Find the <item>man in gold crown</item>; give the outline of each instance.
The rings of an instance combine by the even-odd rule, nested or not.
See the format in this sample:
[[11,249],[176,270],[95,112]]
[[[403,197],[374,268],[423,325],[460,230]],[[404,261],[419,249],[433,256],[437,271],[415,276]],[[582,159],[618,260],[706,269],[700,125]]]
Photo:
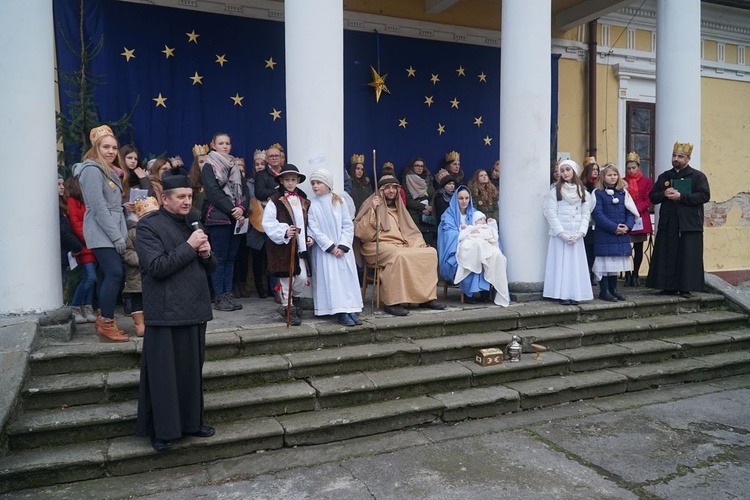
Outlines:
[[647,281],[647,287],[662,289],[661,294],[689,297],[691,291],[702,291],[704,284],[703,247],[704,204],[710,200],[710,189],[706,176],[701,172],[689,166],[693,147],[691,143],[675,142],[672,154],[672,169],[660,174],[649,195],[653,204],[661,204],[654,248]]
[[356,236],[362,241],[361,252],[369,266],[379,265],[381,280],[381,287],[385,313],[397,316],[406,316],[410,312],[401,305],[407,303],[417,303],[422,307],[439,310],[444,309],[445,305],[437,302],[437,254],[435,249],[427,245],[408,212],[399,193],[400,189],[400,182],[393,175],[383,175],[378,183],[378,190],[364,201],[354,222]]

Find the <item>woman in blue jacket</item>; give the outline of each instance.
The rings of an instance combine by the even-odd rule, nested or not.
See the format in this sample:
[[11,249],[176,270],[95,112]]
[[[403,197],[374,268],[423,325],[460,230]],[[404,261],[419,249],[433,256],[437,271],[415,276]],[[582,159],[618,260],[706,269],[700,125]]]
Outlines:
[[601,169],[595,192],[596,202],[593,214],[596,225],[596,230],[594,240],[594,251],[596,256],[593,267],[593,272],[600,281],[600,291],[599,298],[606,301],[615,302],[626,298],[617,291],[617,277],[619,273],[631,271],[631,254],[630,239],[628,233],[633,227],[637,210],[632,199],[626,190],[627,184],[621,177],[616,166],[610,163],[606,165]]

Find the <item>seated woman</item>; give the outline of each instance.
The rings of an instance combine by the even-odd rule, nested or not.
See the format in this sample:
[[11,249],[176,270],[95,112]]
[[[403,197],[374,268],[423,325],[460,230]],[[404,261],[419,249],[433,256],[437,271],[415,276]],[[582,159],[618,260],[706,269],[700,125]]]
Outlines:
[[489,176],[485,170],[479,169],[474,174],[472,178],[468,183],[468,187],[470,188],[473,201],[476,203],[476,209],[484,213],[488,219],[498,220],[499,216],[498,197],[498,189],[490,181]]
[[434,193],[432,177],[425,165],[424,159],[420,157],[414,157],[406,169],[401,183],[405,186],[404,190],[406,197],[406,207],[415,224],[422,234],[425,241],[430,245],[434,245],[434,233],[436,230],[435,224],[436,224],[431,203]]
[[[442,216],[438,231],[438,254],[440,275],[446,280],[457,283],[469,303],[475,302],[474,294],[489,296],[490,288],[494,288],[496,292],[494,301],[497,305],[506,306],[510,303],[506,270],[506,262],[495,233],[488,236],[488,227],[476,227],[475,222],[487,219],[473,207],[469,189],[465,186],[460,186],[451,200],[448,208]],[[460,258],[457,254],[465,240],[467,244],[462,248]],[[488,226],[496,225],[495,220],[490,220]],[[493,238],[495,243],[487,245]]]

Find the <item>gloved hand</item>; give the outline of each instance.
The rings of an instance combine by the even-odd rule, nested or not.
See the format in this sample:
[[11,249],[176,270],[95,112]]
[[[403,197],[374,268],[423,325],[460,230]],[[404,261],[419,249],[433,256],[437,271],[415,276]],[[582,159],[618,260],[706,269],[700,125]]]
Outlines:
[[119,239],[112,243],[114,243],[114,247],[118,254],[123,255],[126,248],[126,244],[124,240],[123,239]]

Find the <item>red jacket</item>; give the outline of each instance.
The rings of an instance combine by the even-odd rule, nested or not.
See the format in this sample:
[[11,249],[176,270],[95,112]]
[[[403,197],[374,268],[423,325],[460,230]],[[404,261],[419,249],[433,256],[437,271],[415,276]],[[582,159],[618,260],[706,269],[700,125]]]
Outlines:
[[630,234],[652,234],[652,226],[649,208],[652,204],[649,197],[649,194],[653,187],[653,183],[650,178],[644,175],[637,181],[638,187],[638,196],[633,198],[638,211],[643,221],[643,230],[631,231]]
[[68,216],[73,233],[84,245],[83,249],[76,257],[78,264],[92,263],[96,262],[95,257],[92,251],[85,247],[85,242],[83,234],[83,220],[86,209],[85,204],[72,197],[67,197],[69,216]]

